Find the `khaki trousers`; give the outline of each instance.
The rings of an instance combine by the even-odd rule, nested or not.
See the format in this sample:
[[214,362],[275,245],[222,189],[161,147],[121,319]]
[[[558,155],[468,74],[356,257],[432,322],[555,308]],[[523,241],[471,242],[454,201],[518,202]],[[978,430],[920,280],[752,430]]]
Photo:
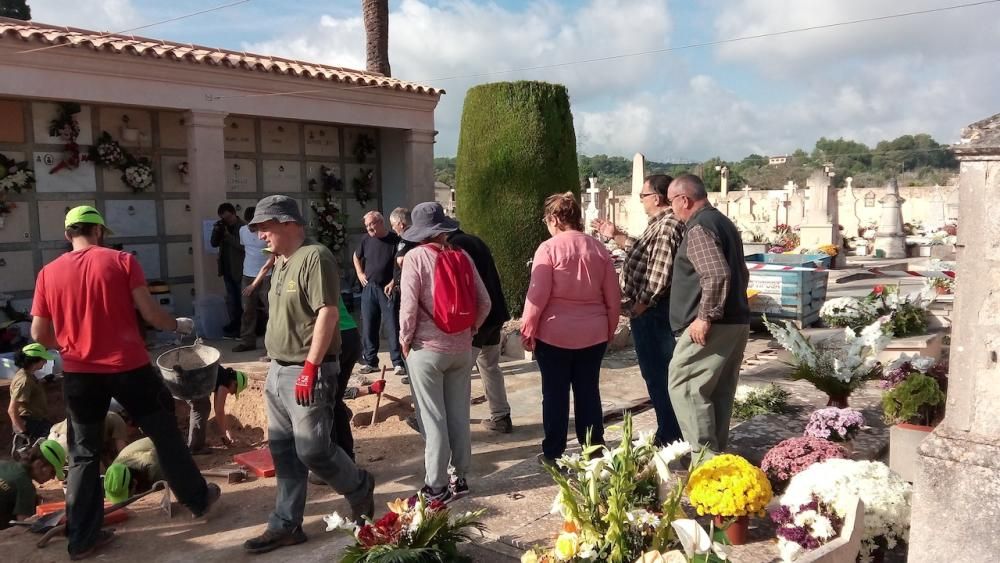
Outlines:
[[695,344],[686,330],[679,336],[668,373],[668,383],[670,399],[685,440],[694,447],[707,446],[711,455],[723,452],[728,444],[729,427],[740,368],[749,333],[749,325],[734,325],[712,324],[705,347]]

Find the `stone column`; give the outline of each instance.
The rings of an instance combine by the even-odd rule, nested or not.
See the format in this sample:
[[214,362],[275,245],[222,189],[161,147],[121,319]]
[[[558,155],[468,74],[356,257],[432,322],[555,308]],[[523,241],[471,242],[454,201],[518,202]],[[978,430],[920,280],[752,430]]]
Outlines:
[[435,137],[438,131],[416,130],[408,130],[405,136],[404,157],[404,163],[406,179],[404,201],[409,202],[411,208],[419,202],[434,201],[434,169],[433,162]]
[[[192,238],[196,315],[200,314],[196,306],[208,297],[224,299],[224,284],[218,274],[217,260],[218,256],[204,236],[206,222],[213,223],[219,219],[217,212],[218,206],[227,200],[224,141],[224,124],[225,112],[194,110],[185,113],[187,136],[191,216],[190,230]],[[221,311],[225,315],[224,303]]]
[[882,211],[874,246],[876,252],[881,250],[885,258],[905,258],[907,254],[901,208],[902,204],[905,200],[899,196],[897,180],[893,177],[889,182],[886,194],[880,201],[882,205]]
[[640,236],[647,226],[648,220],[639,195],[643,187],[645,176],[645,156],[637,152],[633,158],[633,165],[631,187],[631,196],[627,204],[627,225],[623,226],[630,236]]
[[968,126],[954,149],[960,163],[960,201],[963,224],[959,233],[957,279],[946,412],[944,420],[921,444],[915,486],[908,560],[912,563],[973,560],[994,557],[1000,552],[1000,534],[995,533],[1000,507],[1000,386],[1000,293],[1000,232],[995,206],[1000,193],[1000,114]]

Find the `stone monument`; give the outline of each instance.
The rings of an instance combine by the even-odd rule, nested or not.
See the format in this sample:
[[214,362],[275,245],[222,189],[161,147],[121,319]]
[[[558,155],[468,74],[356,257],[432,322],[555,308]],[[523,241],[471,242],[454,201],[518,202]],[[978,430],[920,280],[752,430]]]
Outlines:
[[585,192],[590,196],[589,201],[584,213],[584,231],[590,234],[594,234],[594,230],[590,224],[599,217],[598,198],[600,194],[600,190],[597,186],[597,177],[588,177],[589,187]]
[[909,563],[924,563],[986,559],[1000,554],[1000,537],[996,526],[1000,511],[1000,387],[1000,294],[1000,233],[994,204],[1000,196],[1000,113],[966,128],[959,143],[953,147],[960,164],[959,182],[962,228],[959,232],[957,281],[946,410],[946,417],[921,444],[913,501],[908,559]]
[[[832,245],[841,248],[841,240],[838,227],[838,203],[835,189],[832,185],[832,173],[827,170],[816,170],[807,181],[807,186],[809,195],[805,213],[805,220],[800,229],[800,243],[802,248],[815,249],[824,245]],[[837,266],[845,264],[844,254],[841,250],[834,261]]]
[[640,196],[638,195],[642,192],[645,176],[645,156],[637,152],[633,158],[633,164],[631,188],[631,197],[628,202],[627,207],[627,225],[623,226],[630,236],[640,236],[646,227],[648,222],[648,218],[645,213]]
[[879,225],[874,244],[875,252],[885,258],[905,258],[907,254],[901,207],[905,200],[899,196],[897,178],[892,178],[889,182],[886,193],[880,201],[882,206]]

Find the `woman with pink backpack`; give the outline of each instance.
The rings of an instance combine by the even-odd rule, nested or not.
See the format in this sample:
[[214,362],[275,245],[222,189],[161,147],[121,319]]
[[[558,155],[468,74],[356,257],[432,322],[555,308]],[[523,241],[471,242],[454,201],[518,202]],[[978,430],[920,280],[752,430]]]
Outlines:
[[[412,391],[425,437],[425,485],[420,491],[427,499],[445,502],[468,493],[466,475],[471,463],[470,406],[473,335],[486,318],[491,306],[489,295],[468,254],[447,244],[447,235],[458,229],[458,222],[448,217],[439,203],[427,202],[416,205],[411,212],[412,226],[402,234],[403,240],[421,244],[406,254],[401,276],[400,343],[407,363]],[[450,478],[448,472],[449,462],[454,468],[454,476]]]

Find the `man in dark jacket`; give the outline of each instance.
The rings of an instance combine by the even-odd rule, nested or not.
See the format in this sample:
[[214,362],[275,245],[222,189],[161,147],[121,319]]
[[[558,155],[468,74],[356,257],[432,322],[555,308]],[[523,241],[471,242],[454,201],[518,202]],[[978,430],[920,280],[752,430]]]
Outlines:
[[749,309],[746,293],[749,275],[744,259],[740,234],[732,221],[709,203],[705,187],[700,177],[685,174],[672,181],[668,190],[668,200],[676,215],[685,225],[685,233],[674,260],[670,302],[670,319],[677,343],[668,372],[670,397],[685,440],[695,446],[706,445],[712,453],[721,453],[727,446],[729,427],[740,368],[749,333]]
[[239,230],[244,223],[237,213],[235,208],[231,203],[225,202],[218,207],[219,220],[214,224],[210,241],[211,247],[219,249],[218,268],[219,276],[223,278],[226,290],[226,299],[230,322],[224,328],[224,334],[229,337],[238,336],[242,317],[242,298],[241,287],[245,254],[244,248],[240,241]]
[[490,250],[481,239],[459,229],[449,235],[448,242],[452,245],[466,251],[470,256],[486,288],[492,303],[491,309],[486,319],[473,338],[473,351],[476,357],[476,363],[490,408],[491,417],[482,421],[482,425],[489,430],[501,433],[512,433],[512,424],[502,371],[499,366],[501,333],[503,325],[510,318],[504,297],[499,274]]

